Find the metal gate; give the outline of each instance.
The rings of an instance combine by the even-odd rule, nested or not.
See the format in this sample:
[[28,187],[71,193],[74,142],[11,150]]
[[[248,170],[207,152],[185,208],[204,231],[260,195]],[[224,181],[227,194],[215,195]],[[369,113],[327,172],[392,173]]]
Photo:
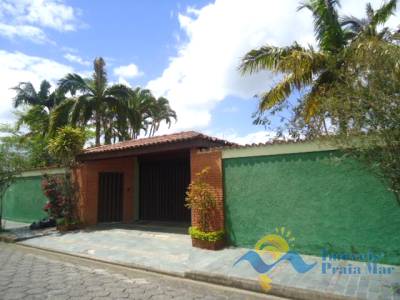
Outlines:
[[190,211],[184,206],[185,202],[185,193],[190,181],[190,169],[189,160],[185,159],[174,159],[163,161],[145,161],[140,163],[139,196],[140,194],[140,220],[147,220],[185,222],[190,222]]
[[99,190],[98,213],[98,222],[122,222],[123,197],[123,173],[109,172],[103,172],[99,174]]

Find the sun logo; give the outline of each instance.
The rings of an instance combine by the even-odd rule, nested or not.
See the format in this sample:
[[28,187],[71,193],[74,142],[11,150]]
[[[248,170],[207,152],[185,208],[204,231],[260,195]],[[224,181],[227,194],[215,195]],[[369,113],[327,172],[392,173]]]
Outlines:
[[[286,229],[285,227],[275,227],[275,233],[267,235],[260,239],[255,245],[255,251],[260,255],[268,255],[272,257],[275,261],[278,260],[286,253],[290,250],[290,247],[293,247],[295,239],[292,235],[291,231]],[[272,280],[268,275],[263,274],[259,276],[260,285],[266,292],[272,288],[271,284]]]
[[[272,279],[266,274],[278,264],[285,261],[289,263],[297,273],[305,273],[311,270],[318,263],[307,264],[297,252],[292,250],[295,240],[290,231],[283,227],[276,228],[274,233],[266,235],[255,244],[254,250],[250,250],[237,259],[234,266],[243,261],[247,261],[259,275],[260,285],[265,292],[269,291],[272,287]],[[263,261],[266,257],[268,262],[272,260],[271,263]]]

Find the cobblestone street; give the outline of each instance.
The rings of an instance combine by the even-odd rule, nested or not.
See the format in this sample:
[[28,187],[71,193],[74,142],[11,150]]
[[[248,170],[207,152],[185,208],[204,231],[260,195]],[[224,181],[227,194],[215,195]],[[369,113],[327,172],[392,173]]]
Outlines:
[[72,257],[44,252],[11,244],[0,243],[0,299],[125,299],[232,299],[278,299],[278,298],[202,283],[119,267]]

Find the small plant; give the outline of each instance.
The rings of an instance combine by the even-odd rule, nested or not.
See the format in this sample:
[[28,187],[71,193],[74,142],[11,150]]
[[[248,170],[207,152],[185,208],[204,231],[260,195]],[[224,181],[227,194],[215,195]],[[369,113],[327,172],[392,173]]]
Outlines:
[[224,230],[215,230],[212,225],[217,205],[216,200],[216,195],[213,187],[207,183],[206,178],[211,168],[207,167],[200,172],[196,174],[196,177],[189,186],[186,195],[186,207],[195,211],[199,216],[199,227],[189,227],[189,233],[192,238],[192,245],[203,249],[214,250],[222,249],[224,245]]
[[194,210],[199,213],[201,227],[199,229],[205,232],[209,232],[210,218],[213,214],[213,211],[216,207],[216,196],[212,186],[205,181],[206,176],[209,172],[210,168],[206,167],[200,172],[196,174],[196,179],[189,185],[188,190],[186,194],[186,202],[185,206],[192,210]]
[[42,182],[42,189],[48,200],[43,209],[49,216],[51,218],[57,221],[57,224],[74,224],[77,222],[76,207],[76,198],[73,185],[67,174],[66,173],[65,177],[59,176],[52,176],[44,175]]
[[47,213],[49,217],[55,219],[63,217],[63,211],[62,207],[64,201],[62,193],[61,184],[62,179],[60,177],[44,175],[42,182],[42,189],[44,193],[48,200],[43,209]]

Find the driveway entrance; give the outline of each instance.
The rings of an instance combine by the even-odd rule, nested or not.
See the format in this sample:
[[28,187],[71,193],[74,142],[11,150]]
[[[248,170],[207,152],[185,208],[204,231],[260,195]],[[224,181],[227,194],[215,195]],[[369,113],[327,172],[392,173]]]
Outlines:
[[160,221],[185,222],[190,223],[190,212],[185,206],[185,194],[190,181],[190,166],[188,153],[182,153],[171,157],[159,159],[152,157],[145,157],[140,159],[139,170],[140,175],[139,184],[139,196],[140,200],[139,204],[140,212],[139,216],[141,220]]

